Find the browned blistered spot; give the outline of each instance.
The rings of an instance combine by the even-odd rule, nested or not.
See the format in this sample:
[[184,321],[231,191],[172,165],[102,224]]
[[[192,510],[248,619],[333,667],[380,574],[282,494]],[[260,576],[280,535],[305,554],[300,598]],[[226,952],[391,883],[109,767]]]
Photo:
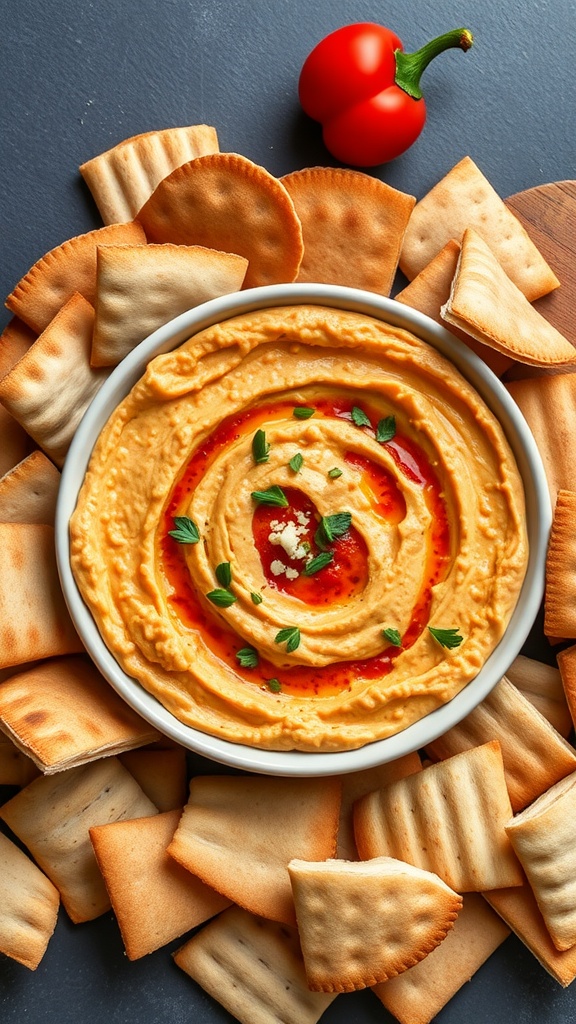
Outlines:
[[32,725],[37,725],[41,724],[47,720],[48,716],[46,712],[39,710],[37,711],[33,711],[24,716],[24,720],[27,724]]

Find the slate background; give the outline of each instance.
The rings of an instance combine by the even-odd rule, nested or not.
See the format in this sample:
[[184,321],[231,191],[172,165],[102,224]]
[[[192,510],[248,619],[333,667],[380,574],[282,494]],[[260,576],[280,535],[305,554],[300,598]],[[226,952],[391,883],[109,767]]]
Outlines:
[[[91,0],[0,0],[0,295],[6,296],[38,257],[67,238],[100,225],[97,210],[76,169],[79,164],[126,137],[153,128],[203,122],[217,126],[221,149],[240,152],[278,175],[309,165],[334,163],[321,145],[319,128],[299,111],[296,90],[299,69],[311,48],[324,34],[346,23],[371,19],[391,26],[411,51],[442,31],[461,25],[472,29],[476,44],[466,56],[456,49],[439,57],[423,75],[429,120],[418,142],[401,158],[370,173],[420,198],[462,155],[470,154],[503,197],[544,182],[576,177],[574,52],[576,48],[576,5],[574,0],[484,1],[390,0],[386,3],[345,0]],[[111,913],[88,925],[72,926],[62,911],[56,933],[35,974],[0,955],[0,1021],[4,1024],[185,1024],[225,1024],[233,1019],[174,965],[169,954],[180,941],[138,963],[128,963]],[[559,1024],[576,1019],[576,985],[564,992],[512,936],[437,1018],[439,1024]],[[370,991],[339,997],[322,1018],[323,1024],[387,1024],[393,1020]],[[527,650],[549,660],[537,627]],[[191,770],[222,770],[196,760]],[[10,318],[7,309],[0,309],[0,331]]]

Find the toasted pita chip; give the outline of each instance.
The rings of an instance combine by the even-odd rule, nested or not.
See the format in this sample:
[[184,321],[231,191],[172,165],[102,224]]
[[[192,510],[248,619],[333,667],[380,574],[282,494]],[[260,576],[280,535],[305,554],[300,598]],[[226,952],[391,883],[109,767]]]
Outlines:
[[187,798],[187,774],[186,753],[183,747],[174,747],[170,749],[136,749],[120,755],[121,762],[129,770],[144,792],[160,811],[182,810]]
[[356,862],[332,859],[318,864],[294,859],[288,866],[294,898],[299,933],[309,987],[314,991],[340,992],[357,990],[385,981],[419,962],[442,941],[453,924],[462,906],[462,898],[454,892],[436,875],[389,857],[380,857],[368,861]]
[[213,127],[205,125],[195,125],[145,132],[127,139],[81,165],[79,169],[91,192],[105,224],[121,223],[132,221],[161,180],[167,176],[177,167],[194,158],[219,151],[217,133]]
[[496,740],[458,754],[364,797],[354,807],[354,824],[357,848],[363,860],[381,856],[391,856],[436,873],[456,892],[478,891],[521,884],[523,875],[504,828],[511,816],[511,806],[506,786],[501,750]]
[[418,964],[387,982],[374,986],[373,991],[384,1005],[401,1024],[429,1024],[455,994],[474,974],[510,934],[510,930],[498,915],[491,910],[482,896],[474,893],[464,895],[463,906],[445,939]]
[[20,358],[24,355],[32,343],[36,340],[37,334],[33,331],[18,317],[13,316],[0,336],[0,378],[6,375]]
[[27,671],[14,674],[0,686],[0,725],[21,751],[29,756],[44,774],[51,774],[109,755],[141,746],[157,738],[159,734],[120,698],[86,657],[52,658]]
[[488,245],[477,231],[469,228],[464,232],[456,274],[452,282],[449,300],[441,307],[441,316],[447,323],[467,332],[478,341],[519,361],[536,366],[576,364],[576,348],[542,316],[507,275]]
[[176,860],[210,886],[244,908],[261,916],[289,924],[296,922],[287,864],[291,859],[323,860],[335,854],[341,794],[339,779],[291,779],[264,777],[203,776],[194,778],[190,786],[190,798],[168,851]]
[[[396,300],[427,315],[445,327],[440,310],[449,298],[451,285],[456,272],[460,253],[460,244],[451,239],[444,247],[420,272],[405,288],[395,295]],[[513,359],[475,340],[471,335],[451,325],[449,330],[462,341],[484,361],[499,378],[513,363]]]
[[576,723],[576,645],[572,645],[557,653],[557,658],[562,685],[566,699],[572,724]]
[[7,785],[21,787],[26,785],[38,775],[38,770],[31,759],[22,753],[16,746],[9,737],[0,732],[0,785]]
[[37,968],[45,952],[56,925],[60,900],[58,890],[31,860],[9,839],[0,833],[0,952],[8,956],[32,970]]
[[35,332],[40,335],[74,293],[79,292],[93,307],[96,295],[96,251],[98,245],[111,244],[144,244],[146,239],[142,228],[137,222],[100,228],[68,240],[46,254],[36,263],[20,281],[6,300],[6,306]]
[[336,994],[312,993],[308,987],[297,932],[292,928],[255,917],[239,907],[232,907],[223,913],[180,948],[174,956],[176,964],[196,981],[242,1024],[316,1024]]
[[196,245],[244,256],[250,261],[244,283],[245,288],[294,281],[297,275],[303,253],[302,230],[291,198],[284,186],[266,170],[240,155],[231,153],[219,153],[196,159],[178,168],[162,181],[137,215],[150,242]]
[[83,646],[73,626],[65,605],[60,585],[54,550],[54,531],[50,526],[39,524],[0,523],[0,668],[15,666],[39,659],[83,651]]
[[568,490],[559,490],[557,496],[546,562],[546,584],[544,606],[544,632],[547,637],[576,638],[576,491]]
[[549,486],[552,503],[555,504],[557,492],[561,489],[571,490],[574,486],[574,470],[573,453],[576,442],[576,373],[564,373],[556,375],[512,381],[505,385],[524,416],[536,441],[544,466]]
[[1,440],[0,455],[0,475],[4,475],[25,458],[31,445],[31,441],[24,429],[0,403],[0,436]]
[[60,474],[52,462],[39,450],[35,450],[0,478],[0,522],[20,522],[54,525],[56,501],[60,482]]
[[98,248],[97,267],[98,284],[91,361],[92,366],[114,366],[148,335],[177,315],[210,299],[240,290],[246,273],[248,261],[240,256],[195,246],[174,245],[166,243],[161,245],[133,246],[103,246]]
[[442,760],[467,749],[495,739],[500,743],[507,786],[513,811],[520,811],[558,781],[576,770],[576,752],[510,681],[504,677],[477,707],[457,725],[426,747],[433,758]]
[[209,888],[169,857],[166,851],[179,821],[180,811],[176,810],[152,816],[95,826],[90,829],[90,837],[118,923],[128,958],[133,961],[152,952],[217,914],[229,905],[229,901]]
[[558,950],[563,951],[576,945],[576,772],[556,784],[507,824],[506,831],[521,862],[553,942]]
[[532,301],[558,287],[560,283],[516,217],[511,212],[470,157],[465,157],[417,204],[412,214],[405,237],[399,267],[409,280],[413,279],[452,238],[460,242],[467,227],[474,227],[490,246],[501,266],[527,298]]
[[558,951],[553,943],[529,884],[525,881],[521,887],[504,889],[484,893],[483,896],[517,936],[530,950],[540,963],[561,986],[566,987],[576,979],[576,945],[564,952]]
[[[573,727],[573,723],[563,684],[563,678],[559,669],[520,654],[508,669],[507,677],[524,695],[564,738],[568,737]],[[576,688],[576,677],[574,683]]]
[[62,902],[74,923],[95,919],[110,908],[110,901],[94,855],[89,834],[90,827],[115,821],[156,814],[157,810],[144,794],[130,774],[115,757],[108,757],[49,777],[45,776],[36,779],[0,808],[0,816],[24,844],[60,892]]
[[47,454],[58,466],[62,465],[74,433],[87,407],[109,374],[109,368],[93,369],[89,365],[94,319],[94,308],[78,293],[73,295],[26,354],[0,383],[0,400]]
[[354,839],[353,804],[363,796],[391,782],[421,770],[422,766],[418,753],[414,752],[384,764],[356,772],[351,772],[341,776],[342,788],[342,797],[336,858],[346,860],[357,860],[358,856]]
[[304,253],[297,278],[298,282],[322,282],[360,288],[389,296],[396,271],[405,230],[416,201],[414,197],[399,191],[379,180],[359,171],[340,168],[315,167],[293,172],[280,179],[291,196],[303,230]]

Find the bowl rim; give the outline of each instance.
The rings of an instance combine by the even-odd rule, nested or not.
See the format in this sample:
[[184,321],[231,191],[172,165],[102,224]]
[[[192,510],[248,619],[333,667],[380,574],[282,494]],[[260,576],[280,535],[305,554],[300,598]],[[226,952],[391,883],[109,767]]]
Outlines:
[[[545,560],[552,515],[548,485],[540,453],[524,417],[503,384],[476,354],[435,320],[395,300],[358,289],[326,284],[282,284],[255,288],[214,299],[177,316],[148,336],[114,369],[88,407],[76,431],[64,463],[56,508],[55,529],[56,559],[63,593],[70,615],[92,661],[124,701],[161,732],[194,753],[229,767],[265,774],[298,777],[325,776],[367,769],[420,749],[458,723],[485,698],[507,670],[523,646],[539,610],[544,592]],[[354,749],[324,752],[277,751],[235,743],[203,732],[180,722],[135,680],[124,673],[105,644],[77,586],[70,565],[69,523],[95,442],[112,412],[140,377],[152,357],[172,350],[196,333],[229,318],[267,308],[291,305],[315,305],[362,313],[413,333],[443,353],[475,388],[501,424],[515,456],[524,485],[529,548],[528,567],[518,600],[504,635],[476,677],[449,701],[398,733]]]

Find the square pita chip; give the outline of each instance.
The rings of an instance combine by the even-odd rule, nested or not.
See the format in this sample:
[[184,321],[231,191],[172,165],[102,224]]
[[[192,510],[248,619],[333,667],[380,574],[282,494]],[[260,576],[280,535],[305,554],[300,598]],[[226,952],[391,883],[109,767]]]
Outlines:
[[541,375],[537,377],[512,381],[506,384],[507,390],[519,407],[528,424],[537,444],[545,469],[553,506],[556,501],[557,492],[561,489],[570,490],[574,489],[574,466],[573,453],[576,442],[576,373],[560,373],[552,375]]
[[18,522],[54,525],[56,503],[60,482],[60,473],[53,463],[37,448],[0,478],[0,522]]
[[134,749],[119,755],[121,763],[128,769],[145,793],[160,811],[182,810],[188,796],[186,752],[184,748],[176,746],[168,749]]
[[355,772],[346,773],[341,776],[342,788],[342,797],[336,858],[344,860],[358,860],[358,855],[354,839],[353,806],[361,797],[391,782],[422,770],[420,758],[416,751],[383,764]]
[[60,900],[58,890],[34,863],[7,837],[0,833],[0,951],[33,971],[37,968],[45,952],[56,925]]
[[484,175],[471,158],[466,156],[416,204],[407,229],[400,260],[400,269],[410,281],[425,267],[450,239],[460,242],[466,229],[470,227],[475,228],[490,246],[501,266],[527,298],[532,301],[558,287],[560,283],[519,221],[506,206]]
[[564,738],[568,737],[574,726],[567,700],[568,694],[565,690],[566,683],[561,672],[562,667],[560,663],[562,653],[557,656],[559,668],[523,655],[517,657],[507,671],[507,677]]

